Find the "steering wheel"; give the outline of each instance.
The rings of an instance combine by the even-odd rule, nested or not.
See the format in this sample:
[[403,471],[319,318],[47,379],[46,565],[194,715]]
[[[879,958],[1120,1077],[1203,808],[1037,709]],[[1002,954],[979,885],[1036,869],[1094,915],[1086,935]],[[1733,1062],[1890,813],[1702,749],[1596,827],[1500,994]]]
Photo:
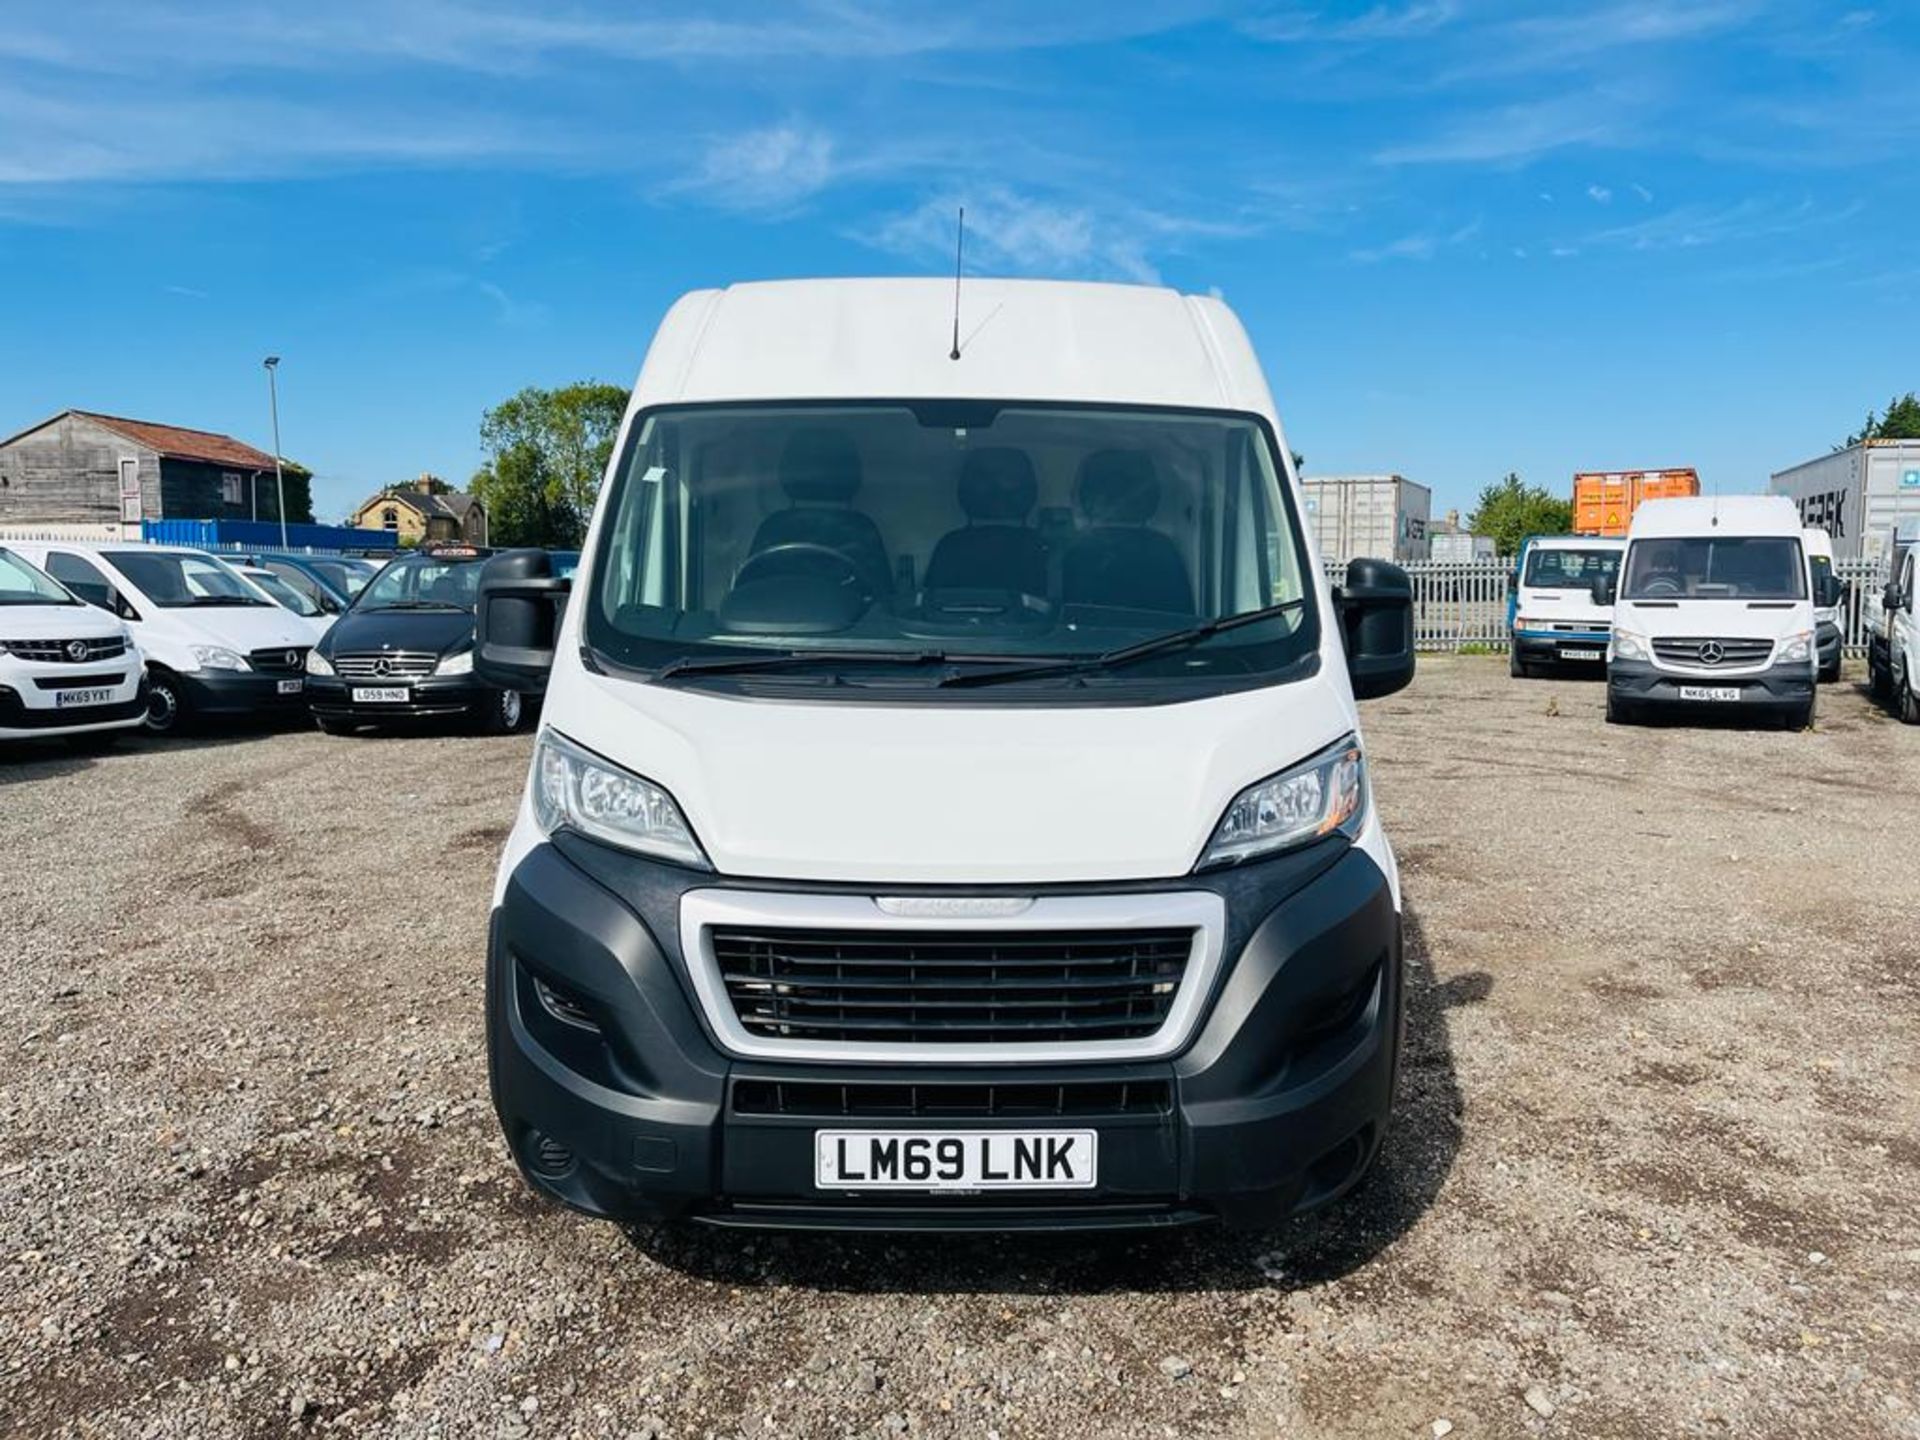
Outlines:
[[856,563],[844,551],[816,542],[792,541],[777,544],[751,555],[740,567],[734,576],[732,589],[738,589],[754,580],[765,580],[781,574],[805,573],[829,567],[838,572],[833,581],[838,585],[865,589],[865,579]]
[[1684,592],[1680,581],[1666,576],[1660,576],[1647,580],[1644,589],[1647,596],[1679,596]]

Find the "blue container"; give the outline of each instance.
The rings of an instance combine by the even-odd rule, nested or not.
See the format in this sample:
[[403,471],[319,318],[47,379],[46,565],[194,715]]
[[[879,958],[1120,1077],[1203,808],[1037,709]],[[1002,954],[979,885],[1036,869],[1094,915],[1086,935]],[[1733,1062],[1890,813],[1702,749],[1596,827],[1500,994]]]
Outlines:
[[[280,525],[275,521],[212,519],[164,519],[142,521],[142,537],[146,542],[218,550],[277,550],[283,548]],[[285,547],[296,550],[337,551],[397,550],[399,540],[394,532],[342,526],[291,523],[286,526]]]

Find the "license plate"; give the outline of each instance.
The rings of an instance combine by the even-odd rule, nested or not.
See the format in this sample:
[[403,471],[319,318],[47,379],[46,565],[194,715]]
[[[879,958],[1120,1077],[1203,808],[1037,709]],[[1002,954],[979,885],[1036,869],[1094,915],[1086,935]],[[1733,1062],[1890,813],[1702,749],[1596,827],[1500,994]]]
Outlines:
[[56,692],[55,708],[83,707],[107,703],[111,698],[113,691],[109,688],[72,689]]
[[1738,687],[1680,686],[1679,691],[1681,699],[1691,701],[1706,701],[1727,702],[1738,701],[1741,693]]
[[815,1186],[827,1190],[893,1189],[923,1191],[967,1191],[1013,1189],[1086,1189],[1096,1185],[1098,1136],[1094,1131],[822,1131],[816,1132]]
[[296,678],[294,679],[282,679],[277,682],[277,692],[282,695],[300,694],[305,686],[303,680]]
[[1558,653],[1559,657],[1562,661],[1589,662],[1596,662],[1603,659],[1604,652],[1590,649],[1577,649],[1561,648]]
[[358,704],[404,704],[408,702],[410,693],[407,687],[356,687],[351,690],[352,702]]

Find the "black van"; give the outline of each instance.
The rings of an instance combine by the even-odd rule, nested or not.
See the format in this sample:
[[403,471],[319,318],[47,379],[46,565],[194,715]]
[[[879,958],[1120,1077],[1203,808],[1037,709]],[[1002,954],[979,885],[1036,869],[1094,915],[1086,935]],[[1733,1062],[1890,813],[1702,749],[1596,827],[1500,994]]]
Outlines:
[[319,727],[331,735],[408,720],[464,721],[482,734],[504,734],[516,731],[526,722],[529,698],[517,691],[488,688],[473,676],[474,599],[483,562],[492,551],[478,547],[442,545],[393,560],[370,581],[307,657],[307,697]]

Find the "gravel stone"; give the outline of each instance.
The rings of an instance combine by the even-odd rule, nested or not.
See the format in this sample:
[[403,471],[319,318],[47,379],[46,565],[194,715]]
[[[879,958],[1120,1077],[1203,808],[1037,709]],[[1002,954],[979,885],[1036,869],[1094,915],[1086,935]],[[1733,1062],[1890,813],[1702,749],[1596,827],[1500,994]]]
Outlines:
[[[367,1437],[638,1436],[648,1440],[873,1434],[894,1414],[931,1439],[1287,1435],[1323,1440],[1451,1434],[1913,1435],[1912,1306],[1920,1287],[1919,1129],[1920,995],[1912,962],[1920,899],[1886,879],[1919,873],[1920,739],[1871,706],[1852,680],[1822,689],[1819,729],[1794,735],[1713,724],[1609,728],[1592,680],[1510,681],[1500,659],[1423,659],[1412,688],[1362,708],[1377,807],[1397,850],[1405,911],[1407,1030],[1399,1106],[1374,1177],[1324,1213],[1268,1232],[943,1240],[624,1230],[544,1204],[524,1187],[499,1137],[486,1086],[483,959],[494,864],[527,772],[528,737],[233,732],[78,756],[51,744],[0,753],[0,1113],[0,1325],[20,1339],[0,1364],[6,1435],[212,1440],[290,1433]],[[1550,1427],[1524,1397],[1535,1387],[1557,1410]],[[1163,1358],[1210,1379],[1173,1384]]]

